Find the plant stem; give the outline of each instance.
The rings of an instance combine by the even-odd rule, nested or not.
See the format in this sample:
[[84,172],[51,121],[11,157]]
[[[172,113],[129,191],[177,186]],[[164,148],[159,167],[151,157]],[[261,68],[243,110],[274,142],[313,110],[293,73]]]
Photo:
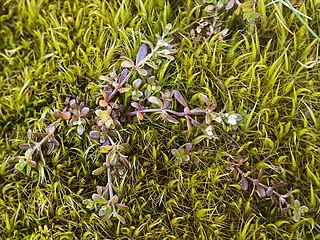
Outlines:
[[107,169],[108,185],[109,191],[109,195],[110,201],[113,197],[113,193],[112,182],[111,170],[111,167],[109,166]]
[[[167,111],[165,112],[170,113],[177,116],[184,117],[190,115],[199,115],[199,111],[198,113],[191,113],[187,114],[183,112],[178,112],[173,110],[167,109],[155,108],[157,109],[145,109],[139,110],[139,112],[143,113],[158,112]],[[128,112],[123,115],[131,116],[136,115],[138,111],[132,111],[134,112]],[[204,113],[207,111],[203,109],[203,113]]]
[[[131,75],[132,75],[133,71],[134,70],[131,70],[120,84],[120,87],[122,87],[126,82]],[[118,91],[118,88],[115,88],[111,93],[106,100],[106,102],[109,102],[112,98]]]
[[[239,174],[243,176],[248,180],[252,182],[254,182],[255,179],[252,178],[248,176],[245,176],[245,174],[241,169],[240,167],[236,166],[235,165],[236,170],[240,173]],[[270,189],[269,188],[268,186],[260,182],[257,184],[262,187],[266,190]],[[273,189],[273,192],[276,196],[281,197],[281,194],[280,194]]]

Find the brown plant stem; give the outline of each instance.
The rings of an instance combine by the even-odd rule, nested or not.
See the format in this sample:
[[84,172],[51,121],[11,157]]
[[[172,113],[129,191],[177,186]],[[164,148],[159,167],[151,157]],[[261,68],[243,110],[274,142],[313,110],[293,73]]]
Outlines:
[[[255,179],[251,178],[252,177],[246,176],[246,175],[241,169],[239,166],[235,166],[235,168],[239,173],[240,175],[244,177],[248,180],[252,182],[252,183],[255,182]],[[256,184],[262,187],[266,190],[270,189],[268,188],[270,187],[260,182],[259,182]],[[274,194],[280,198],[281,196],[282,195],[278,193],[278,192],[273,189],[273,194]]]
[[107,183],[109,190],[109,199],[111,200],[113,197],[112,180],[111,169],[111,167],[110,165],[107,169],[108,185]]
[[[178,112],[173,110],[167,109],[155,108],[157,109],[144,109],[137,111],[128,112],[124,113],[124,115],[129,116],[133,116],[137,114],[137,112],[145,113],[160,112],[164,111],[168,113],[170,113],[177,116],[183,117],[191,115],[199,115],[199,111],[198,113],[190,113],[186,114],[185,112]],[[205,111],[207,110],[203,109],[203,113],[207,112]]]
[[133,70],[131,70],[120,84],[120,85],[119,88],[117,88],[114,89],[111,93],[106,100],[106,102],[110,102],[110,101],[114,95],[118,92],[118,89],[120,88],[124,85],[128,79],[130,76],[131,78],[131,76],[133,72]]

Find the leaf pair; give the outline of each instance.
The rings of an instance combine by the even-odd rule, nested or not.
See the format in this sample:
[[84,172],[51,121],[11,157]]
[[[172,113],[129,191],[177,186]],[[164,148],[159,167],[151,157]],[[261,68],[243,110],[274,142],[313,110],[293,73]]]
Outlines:
[[146,62],[146,57],[148,53],[147,45],[144,42],[140,47],[137,53],[136,58],[136,62],[134,63],[131,59],[127,58],[125,59],[128,59],[121,63],[121,67],[125,68],[129,68],[133,69],[143,76],[147,76],[148,72],[146,69],[142,68],[143,66]]

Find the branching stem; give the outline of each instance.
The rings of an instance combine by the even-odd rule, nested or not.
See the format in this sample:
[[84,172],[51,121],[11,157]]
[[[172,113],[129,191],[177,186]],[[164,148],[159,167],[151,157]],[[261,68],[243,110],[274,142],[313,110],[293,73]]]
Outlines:
[[[155,108],[157,109],[144,109],[137,111],[128,112],[123,115],[132,116],[137,114],[137,112],[146,113],[158,112],[160,113],[164,111],[180,117],[184,117],[190,115],[199,115],[199,112],[195,113],[191,113],[187,114],[184,112],[178,112],[173,110],[167,109]],[[203,108],[203,114],[207,113],[206,112],[205,108],[204,110]]]
[[[239,173],[241,175],[247,179],[248,180],[252,182],[252,183],[255,182],[256,179],[253,179],[253,178],[249,176],[245,176],[245,174],[241,169],[239,166],[235,166],[236,169]],[[262,187],[266,190],[270,189],[269,188],[268,186],[260,182],[259,182],[256,184]],[[280,198],[281,196],[281,194],[280,194],[276,191],[273,189],[273,194],[274,194]]]

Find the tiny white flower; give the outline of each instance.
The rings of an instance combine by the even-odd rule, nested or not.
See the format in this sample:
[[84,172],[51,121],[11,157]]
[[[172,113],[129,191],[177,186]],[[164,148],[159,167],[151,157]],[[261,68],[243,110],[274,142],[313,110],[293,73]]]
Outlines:
[[228,120],[227,122],[231,125],[236,125],[238,121],[241,121],[242,119],[241,115],[237,114],[232,114],[228,116]]
[[230,115],[228,118],[228,123],[231,125],[236,125],[237,124],[236,117],[234,115]]
[[219,123],[223,122],[222,121],[222,119],[219,115],[216,119],[215,117],[215,121]]
[[208,136],[213,136],[212,126],[210,124],[208,127],[207,126],[205,130]]

